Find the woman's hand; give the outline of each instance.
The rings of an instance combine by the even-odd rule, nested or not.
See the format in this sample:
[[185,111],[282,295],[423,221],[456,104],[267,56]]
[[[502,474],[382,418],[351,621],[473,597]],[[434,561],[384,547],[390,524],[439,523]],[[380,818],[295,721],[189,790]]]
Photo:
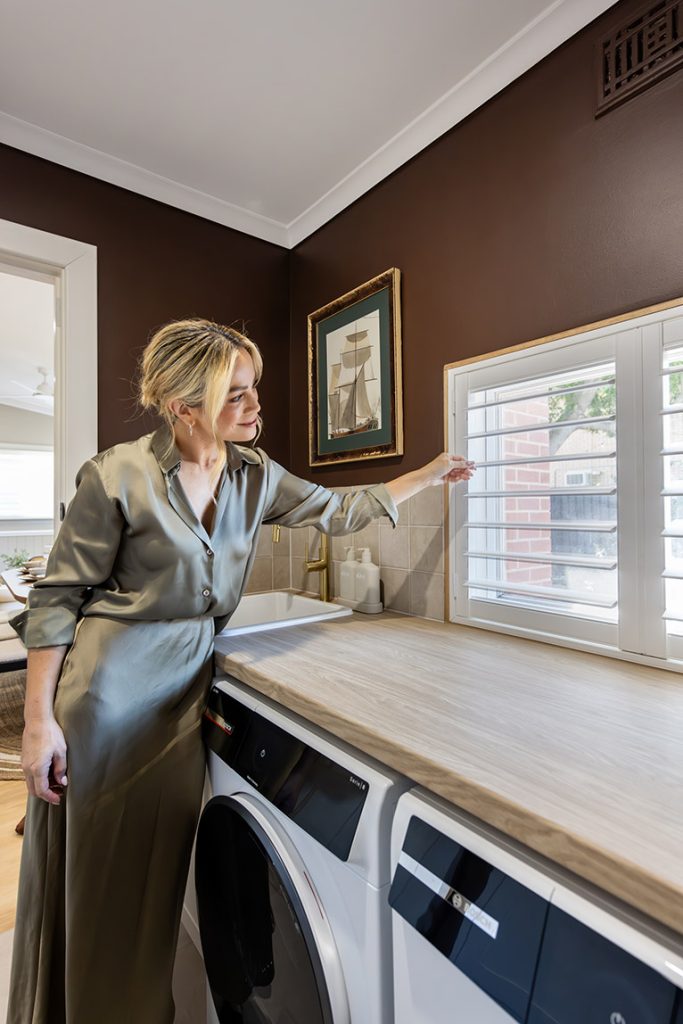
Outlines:
[[466,460],[463,456],[443,452],[422,468],[421,472],[424,476],[426,485],[437,485],[445,482],[454,483],[459,481],[468,480],[472,477],[476,467],[474,462]]
[[467,460],[461,456],[443,452],[430,462],[421,468],[410,472],[385,484],[387,490],[397,504],[410,498],[428,486],[441,484],[445,482],[456,482],[470,479],[475,471],[475,463]]
[[51,804],[60,804],[61,800],[59,794],[67,784],[66,770],[67,766],[67,749],[63,732],[54,717],[43,719],[32,719],[26,723],[23,735],[21,763],[29,793],[42,799]]

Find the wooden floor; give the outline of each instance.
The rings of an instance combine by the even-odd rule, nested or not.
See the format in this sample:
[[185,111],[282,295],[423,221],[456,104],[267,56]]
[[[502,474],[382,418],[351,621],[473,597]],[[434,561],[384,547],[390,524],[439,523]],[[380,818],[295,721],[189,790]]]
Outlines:
[[22,837],[16,834],[14,830],[17,823],[24,816],[27,792],[25,782],[21,781],[0,781],[0,933],[14,928],[16,897],[22,842]]

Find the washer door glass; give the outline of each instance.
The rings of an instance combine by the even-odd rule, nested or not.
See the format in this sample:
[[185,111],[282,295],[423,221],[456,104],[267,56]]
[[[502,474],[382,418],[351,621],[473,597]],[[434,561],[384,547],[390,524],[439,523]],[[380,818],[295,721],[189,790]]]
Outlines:
[[[207,975],[220,1024],[335,1024],[321,960],[311,923],[305,912],[300,893],[269,827],[238,798],[217,796],[206,805],[198,827],[195,861],[195,875],[200,932]],[[299,886],[309,884],[303,876],[298,881]]]

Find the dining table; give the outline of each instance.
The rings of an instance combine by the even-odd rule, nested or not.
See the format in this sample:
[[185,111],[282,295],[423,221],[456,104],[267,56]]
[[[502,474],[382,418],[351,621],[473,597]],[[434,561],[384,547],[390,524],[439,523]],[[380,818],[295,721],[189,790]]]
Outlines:
[[21,569],[3,569],[0,573],[0,579],[5,585],[15,599],[23,604],[27,602],[32,583],[25,580]]
[[[26,664],[27,651],[22,642],[7,620],[10,614],[15,614],[20,610],[20,606],[26,603],[31,584],[23,579],[23,575],[19,569],[3,569],[0,573],[0,580],[7,588],[14,599],[12,603],[6,602],[0,603],[0,673],[23,668]],[[8,613],[3,614],[6,608]]]

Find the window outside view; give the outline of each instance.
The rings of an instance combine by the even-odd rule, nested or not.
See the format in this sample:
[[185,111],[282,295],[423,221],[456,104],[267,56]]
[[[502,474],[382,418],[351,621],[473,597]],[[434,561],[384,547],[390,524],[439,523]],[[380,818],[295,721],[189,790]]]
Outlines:
[[493,389],[470,393],[468,416],[468,458],[476,460],[480,469],[470,484],[468,506],[469,536],[468,560],[470,596],[482,600],[503,602],[615,622],[617,617],[616,397],[615,364],[603,364]]
[[683,636],[683,403],[683,345],[664,350],[662,380],[663,402],[663,443],[665,526],[665,583],[667,630],[671,635]]

